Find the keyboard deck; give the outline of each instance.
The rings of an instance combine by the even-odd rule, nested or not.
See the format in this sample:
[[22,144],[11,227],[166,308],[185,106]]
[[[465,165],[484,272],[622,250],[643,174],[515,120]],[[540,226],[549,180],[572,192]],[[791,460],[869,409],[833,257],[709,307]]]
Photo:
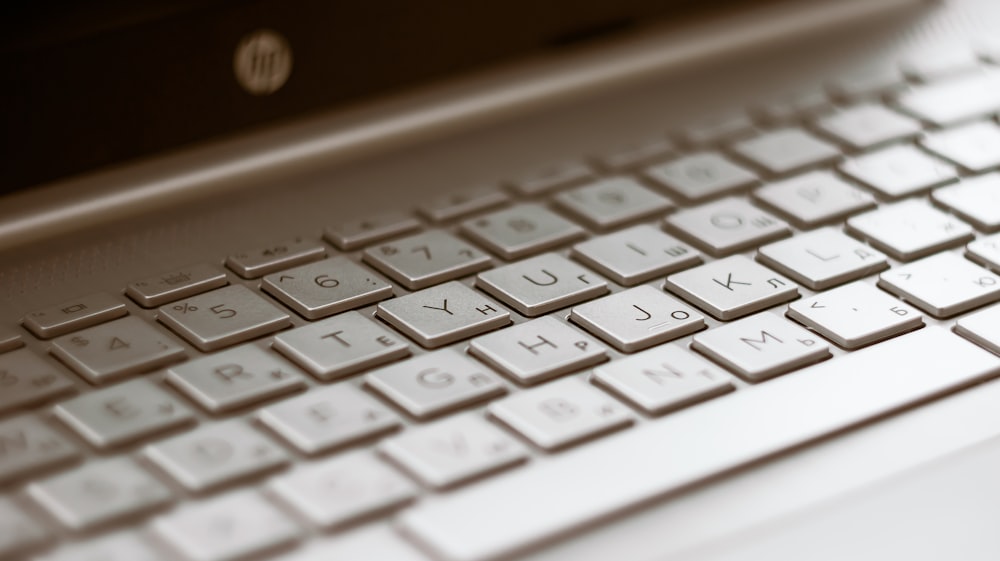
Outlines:
[[36,310],[0,331],[0,559],[137,561],[348,558],[476,561],[502,557],[678,488],[1000,374],[1000,226],[1000,52],[968,52],[864,71],[764,104],[509,180],[504,186],[467,190],[424,202],[414,213],[404,208],[329,226],[320,236],[303,234],[152,276]]

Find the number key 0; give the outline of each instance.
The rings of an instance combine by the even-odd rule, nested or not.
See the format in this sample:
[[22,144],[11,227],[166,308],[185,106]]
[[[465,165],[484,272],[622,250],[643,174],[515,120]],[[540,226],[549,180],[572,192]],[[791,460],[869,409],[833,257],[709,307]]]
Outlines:
[[290,324],[290,316],[242,285],[233,285],[158,308],[157,319],[178,333],[194,346],[203,351],[210,351],[240,343],[282,329]]

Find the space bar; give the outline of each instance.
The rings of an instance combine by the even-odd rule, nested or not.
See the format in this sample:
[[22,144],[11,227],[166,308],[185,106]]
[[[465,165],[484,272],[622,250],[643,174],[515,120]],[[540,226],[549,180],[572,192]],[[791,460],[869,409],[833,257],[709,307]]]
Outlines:
[[1000,358],[943,329],[930,327],[827,361],[775,380],[728,395],[563,454],[445,497],[421,503],[401,514],[397,521],[402,531],[444,559],[455,561],[480,561],[505,556],[698,481],[816,439],[886,413],[1000,373]]

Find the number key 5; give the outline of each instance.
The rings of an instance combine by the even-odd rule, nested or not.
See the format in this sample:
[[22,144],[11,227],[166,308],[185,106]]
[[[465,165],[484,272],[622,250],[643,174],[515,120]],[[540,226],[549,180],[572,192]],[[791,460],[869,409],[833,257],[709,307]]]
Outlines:
[[215,350],[252,339],[282,329],[290,324],[290,316],[242,285],[233,285],[158,308],[157,319],[182,336],[193,345],[203,351]]

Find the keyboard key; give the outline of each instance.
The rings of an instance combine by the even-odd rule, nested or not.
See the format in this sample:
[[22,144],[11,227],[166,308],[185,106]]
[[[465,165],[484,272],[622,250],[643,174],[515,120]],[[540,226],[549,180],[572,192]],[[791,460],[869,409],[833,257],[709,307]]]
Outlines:
[[560,193],[553,198],[559,207],[590,227],[597,230],[606,230],[666,212],[674,206],[670,200],[640,184],[636,180],[625,177],[610,178]]
[[824,359],[830,356],[828,345],[808,331],[771,312],[764,312],[695,335],[690,347],[706,355],[751,381],[758,382]]
[[254,491],[242,490],[230,494],[204,501],[186,504],[171,512],[154,520],[151,527],[154,534],[186,558],[195,561],[232,561],[279,548],[292,542],[300,535],[301,531],[289,517]]
[[714,115],[685,128],[681,132],[681,137],[686,143],[697,146],[701,146],[718,143],[748,136],[756,132],[752,119],[744,112],[740,112],[725,113]]
[[557,254],[548,253],[479,274],[476,280],[476,286],[489,293],[528,317],[534,317],[597,297],[608,292],[607,283],[589,271]]
[[788,224],[767,212],[754,207],[747,200],[736,198],[727,198],[697,207],[680,211],[668,217],[664,223],[669,229],[697,244],[712,255],[721,256],[744,250],[787,235],[791,233]]
[[701,263],[701,255],[699,251],[650,225],[638,225],[621,231],[593,238],[575,245],[572,250],[573,258],[594,269],[603,275],[622,285],[631,286]]
[[0,386],[3,390],[0,394],[0,414],[46,401],[72,391],[74,386],[58,368],[26,349],[15,350],[0,355]]
[[913,54],[901,61],[900,65],[905,74],[923,82],[930,82],[977,70],[981,67],[975,51],[965,48],[937,48]]
[[840,166],[840,170],[853,179],[857,180],[886,198],[895,199],[919,193],[940,185],[954,181],[957,177],[955,169],[951,166],[922,152],[912,145],[895,145],[854,157]]
[[799,176],[764,186],[753,193],[755,198],[784,215],[801,227],[810,228],[826,223],[837,222],[850,215],[875,206],[875,199],[869,194],[840,179],[829,171],[813,171]]
[[165,505],[173,499],[171,491],[150,474],[126,457],[118,457],[88,463],[72,471],[28,485],[27,493],[64,526],[75,531],[83,531],[130,519]]
[[988,175],[967,179],[956,185],[942,188],[933,192],[931,196],[934,201],[944,206],[963,219],[973,224],[976,228],[986,231],[995,231],[1000,229],[1000,173],[994,173]]
[[882,144],[909,139],[919,134],[922,128],[919,122],[909,117],[904,116],[882,105],[874,103],[864,103],[843,109],[816,122],[817,129],[840,142],[856,150],[865,150]]
[[240,479],[260,474],[286,465],[289,461],[289,456],[283,449],[239,419],[235,419],[203,426],[193,431],[147,446],[144,451],[144,456],[189,491],[202,492],[228,484]]
[[319,241],[298,237],[293,239],[261,248],[248,250],[229,256],[226,261],[226,265],[240,276],[249,279],[254,279],[280,270],[323,258],[326,254],[325,248]]
[[490,257],[475,247],[443,231],[431,230],[426,232],[370,248],[363,255],[364,261],[372,265],[410,290],[417,290],[468,275],[490,267],[491,261]]
[[[457,561],[482,561],[522,551],[525,547],[550,540],[696,483],[914,404],[1000,374],[1000,358],[938,327],[929,327],[814,366],[745,391],[739,391],[654,423],[649,423],[593,443],[564,456],[558,456],[433,501],[423,502],[401,514],[396,522],[404,532],[418,540],[434,554]],[[703,437],[706,427],[717,427],[709,446]],[[831,396],[861,396],[865,399],[831,399]],[[537,501],[538,489],[545,489],[545,501]]]
[[202,351],[211,351],[247,341],[282,329],[290,325],[290,316],[243,285],[233,285],[187,299],[158,309],[157,319],[185,338],[190,343]]
[[298,390],[305,386],[305,380],[299,370],[282,358],[253,345],[246,345],[194,360],[170,368],[167,372],[166,380],[208,411],[215,413],[224,412]]
[[95,325],[123,316],[128,313],[125,305],[114,297],[106,293],[96,293],[77,298],[27,314],[23,319],[23,325],[36,336],[43,339],[49,339],[76,330]]
[[918,200],[910,200],[888,206],[848,219],[847,224],[848,232],[866,241],[879,249],[900,260],[907,261],[935,253],[943,249],[959,245],[972,239],[974,230],[968,225]]
[[759,261],[812,290],[821,290],[875,273],[888,268],[887,257],[882,253],[845,235],[836,229],[828,227],[795,236],[789,239],[773,243],[760,248],[757,257]]
[[801,323],[844,348],[854,349],[886,339],[923,326],[923,319],[918,311],[865,282],[856,282],[789,304],[787,316]]
[[952,80],[915,87],[899,96],[898,103],[902,109],[919,118],[941,127],[986,116],[1000,111],[1000,99],[995,93],[1000,90],[1000,72],[972,73]]
[[40,472],[73,462],[80,457],[80,452],[75,445],[47,425],[38,416],[27,415],[0,421],[0,482],[5,484],[29,476],[34,476]]
[[510,198],[505,192],[494,186],[482,186],[432,198],[418,207],[418,211],[425,217],[435,223],[440,223],[453,220],[502,205],[508,202]]
[[[325,460],[298,466],[288,473],[274,478],[268,484],[269,490],[316,526],[325,529],[338,527],[360,518],[396,508],[413,500],[418,492],[416,486],[389,466],[380,461],[367,451],[359,451]],[[376,558],[370,557],[371,551],[365,551],[362,557],[344,557],[348,559]],[[325,555],[316,559],[334,559]]]
[[311,541],[303,547],[288,555],[280,557],[277,561],[354,560],[361,559],[404,561],[429,561],[428,557],[401,536],[388,525],[377,525],[368,525],[334,537]]
[[544,317],[520,324],[500,332],[477,338],[471,342],[468,352],[523,384],[531,384],[578,370],[607,360],[606,348],[588,336],[552,317]]
[[278,434],[302,453],[312,455],[321,453],[394,430],[400,426],[400,419],[389,408],[357,388],[348,384],[337,384],[313,389],[302,395],[287,399],[263,409],[257,413],[257,418],[262,424]]
[[571,161],[548,166],[515,179],[510,182],[513,189],[524,196],[536,196],[559,189],[583,183],[592,180],[596,176],[594,170],[583,162]]
[[351,311],[282,333],[274,337],[272,347],[322,381],[327,381],[359,372],[366,369],[406,357],[410,354],[410,346],[406,340],[356,311]]
[[503,327],[511,323],[510,313],[502,306],[491,299],[457,281],[444,284],[380,303],[376,311],[377,316],[427,348],[435,348]]
[[37,561],[170,561],[161,551],[148,543],[140,533],[131,531],[111,535],[95,539],[70,543],[53,553],[43,557]]
[[391,285],[374,273],[345,257],[335,257],[267,276],[262,280],[261,288],[307,319],[314,320],[369,305],[393,296],[393,289]]
[[0,497],[0,559],[15,559],[17,555],[40,546],[51,540],[51,535],[44,527],[28,515],[8,497]]
[[737,154],[773,175],[781,175],[811,167],[830,163],[840,159],[840,152],[835,146],[812,135],[798,128],[781,128],[734,144],[731,149]]
[[935,317],[946,317],[958,314],[1000,299],[1000,277],[952,253],[948,252],[925,258],[910,264],[894,268],[881,274],[878,282],[879,286],[910,302]]
[[703,315],[688,305],[648,285],[643,285],[578,306],[572,309],[569,319],[623,352],[633,352],[690,334],[703,328],[705,324]]
[[488,405],[488,410],[491,415],[516,431],[534,444],[548,451],[554,451],[593,437],[628,426],[633,422],[634,416],[628,409],[602,392],[589,385],[581,378],[572,377],[552,382],[514,395]]
[[958,320],[955,326],[955,332],[983,347],[995,353],[1000,355],[1000,305],[994,305],[986,309],[962,318]]
[[974,261],[991,269],[1000,272],[1000,234],[995,234],[975,240],[967,245],[967,256]]
[[173,301],[192,296],[217,288],[224,286],[228,283],[225,272],[217,266],[208,264],[197,264],[136,281],[128,284],[126,288],[126,294],[140,305],[146,308],[153,308]]
[[461,228],[464,234],[486,247],[491,251],[507,260],[520,258],[566,244],[584,236],[584,230],[572,222],[537,204],[522,204],[463,222]]
[[20,347],[24,345],[24,343],[19,333],[10,328],[0,326],[0,354]]
[[418,220],[407,213],[399,211],[389,211],[381,214],[369,216],[346,222],[327,228],[324,233],[324,238],[342,251],[351,251],[378,242],[413,232],[421,228]]
[[836,96],[843,99],[851,100],[888,93],[902,88],[906,80],[898,66],[892,63],[879,62],[860,67],[835,78],[829,84],[831,92]]
[[598,165],[606,171],[615,173],[627,171],[665,159],[674,154],[674,144],[666,138],[658,137],[646,139],[646,140],[628,144],[607,152],[595,158]]
[[697,201],[741,190],[755,185],[758,180],[754,173],[715,152],[700,152],[645,169],[645,176],[654,183],[665,188],[672,194],[688,201]]
[[771,123],[775,123],[801,119],[824,112],[830,109],[830,101],[823,88],[817,87],[787,93],[760,106],[756,110],[760,118]]
[[736,255],[709,263],[696,268],[669,276],[663,287],[686,299],[720,320],[732,320],[799,297],[798,287],[791,281],[741,255]]
[[184,349],[172,339],[140,318],[131,316],[98,325],[52,340],[51,352],[80,375],[92,383],[99,384],[131,375],[149,371],[183,359],[185,355]]
[[975,50],[983,60],[987,61],[994,64],[1000,64],[1000,41],[992,37],[980,37],[975,40],[974,47]]
[[648,414],[657,415],[678,409],[733,390],[733,384],[724,370],[677,344],[659,346],[594,369],[592,376],[593,381],[609,389],[642,409]]
[[472,359],[453,349],[445,349],[437,352],[421,355],[398,365],[385,367],[365,375],[365,384],[384,396],[411,415],[419,419],[423,419],[502,394],[506,391],[506,387],[491,371]]
[[138,379],[86,394],[57,405],[52,412],[95,448],[107,449],[133,442],[193,422],[194,418],[192,412],[175,398],[148,379]]
[[527,448],[499,428],[489,423],[477,413],[465,413],[407,431],[400,435],[386,439],[379,444],[379,452],[390,459],[424,484],[436,489],[448,488],[523,462],[528,458]]
[[994,122],[976,122],[954,128],[930,133],[921,142],[924,147],[932,152],[973,172],[980,172],[1000,166],[1000,128]]

